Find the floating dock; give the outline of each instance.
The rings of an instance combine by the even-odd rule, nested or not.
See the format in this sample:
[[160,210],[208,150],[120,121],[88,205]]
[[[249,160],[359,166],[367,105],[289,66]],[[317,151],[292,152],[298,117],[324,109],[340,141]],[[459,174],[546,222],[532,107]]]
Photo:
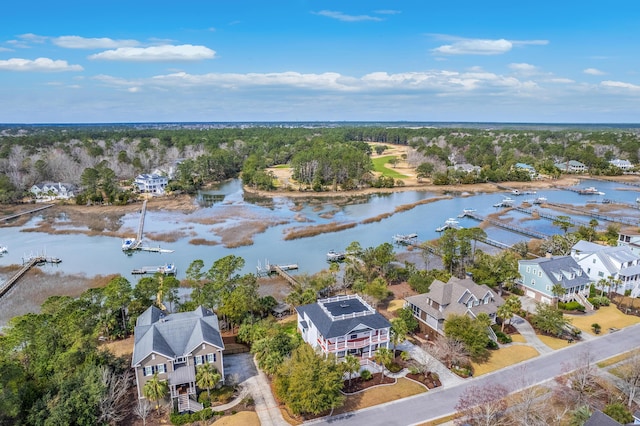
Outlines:
[[166,265],[154,266],[146,266],[132,270],[131,274],[138,275],[161,273],[165,275],[175,275],[177,271],[173,264],[164,264]]
[[393,236],[393,240],[396,244],[411,245],[416,245],[417,243],[418,234],[414,233],[410,234],[397,234]]
[[572,205],[568,205],[557,203],[547,202],[548,205],[562,209],[574,211],[582,215],[609,222],[614,223],[619,223],[634,226],[639,226],[639,220],[626,217],[615,217],[609,216],[602,214],[581,209]]
[[504,229],[530,237],[540,239],[546,239],[550,236],[542,233],[526,228],[506,223],[493,219],[488,218],[477,214],[473,212],[469,212],[464,215],[480,222],[485,222],[497,227]]
[[534,216],[536,215],[542,218],[554,221],[558,220],[562,220],[567,222],[574,226],[589,226],[589,224],[585,222],[574,219],[570,217],[560,218],[557,216],[547,213],[541,211],[537,209],[533,209],[515,206],[514,210],[527,214]]
[[277,274],[285,278],[290,285],[295,286],[300,285],[294,277],[287,273],[287,271],[299,269],[298,264],[290,264],[276,265],[270,264],[268,260],[265,260],[265,266],[263,267],[260,262],[258,262],[257,271],[257,276],[267,276],[273,274]]

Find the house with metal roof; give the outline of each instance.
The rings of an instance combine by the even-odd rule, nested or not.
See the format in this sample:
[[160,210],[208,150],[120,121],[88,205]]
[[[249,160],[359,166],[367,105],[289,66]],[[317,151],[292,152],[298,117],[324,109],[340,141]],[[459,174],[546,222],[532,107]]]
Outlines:
[[29,192],[38,200],[50,201],[56,199],[67,199],[75,197],[76,187],[72,184],[57,182],[58,183],[50,182],[43,182],[31,186]]
[[607,246],[585,241],[580,241],[572,247],[571,255],[582,268],[593,282],[597,282],[601,280],[607,280],[612,284],[610,290],[622,294],[628,291],[634,297],[640,296],[640,255],[633,253],[629,246]]
[[196,369],[199,365],[212,364],[224,379],[223,355],[224,345],[219,329],[218,318],[213,312],[201,306],[190,312],[166,314],[153,305],[138,317],[134,331],[134,346],[132,363],[135,373],[139,398],[144,398],[143,391],[145,383],[157,374],[160,380],[168,381],[171,399],[178,399],[178,411],[199,411],[203,407],[195,401],[196,389]]
[[335,354],[338,358],[342,358],[348,354],[364,358],[370,358],[374,356],[377,348],[389,348],[390,322],[379,313],[358,295],[343,295],[319,300],[315,303],[300,306],[296,308],[298,329],[304,341],[325,354]]
[[626,171],[630,170],[634,168],[634,166],[629,160],[615,159],[614,159],[609,161],[610,164],[624,171]]
[[582,294],[589,291],[589,286],[592,281],[572,256],[549,256],[540,258],[527,260],[519,260],[518,265],[520,276],[518,283],[525,292],[525,295],[541,302],[550,304],[554,301],[556,297],[553,293],[552,289],[555,284],[561,284],[565,290],[565,295],[560,298],[566,300],[580,299]]
[[533,179],[536,175],[537,177],[537,172],[535,168],[532,166],[528,164],[524,163],[516,163],[514,166],[515,169],[522,170],[528,172],[530,176]]
[[429,292],[405,298],[405,307],[411,309],[414,315],[419,321],[421,331],[432,337],[444,334],[444,323],[449,315],[468,315],[474,318],[480,313],[486,313],[494,322],[498,307],[504,303],[503,299],[487,286],[478,285],[470,278],[460,279],[452,276],[447,283],[435,279],[429,288]]
[[585,173],[588,169],[585,164],[575,160],[571,160],[566,162],[558,162],[553,165],[562,172],[569,173]]
[[618,236],[617,246],[620,247],[624,246],[630,248],[631,252],[637,255],[640,255],[640,234],[633,232],[619,232],[619,238]]

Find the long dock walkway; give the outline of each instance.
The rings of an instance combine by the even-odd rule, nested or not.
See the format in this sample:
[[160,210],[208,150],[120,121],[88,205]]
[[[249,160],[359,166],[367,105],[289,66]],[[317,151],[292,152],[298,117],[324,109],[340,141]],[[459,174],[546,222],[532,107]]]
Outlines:
[[506,223],[479,215],[474,212],[464,212],[464,215],[480,222],[485,222],[497,227],[511,231],[517,233],[530,237],[540,239],[545,239],[549,238],[549,235],[529,229]]
[[147,204],[147,200],[144,200],[141,212],[138,229],[137,236],[137,241],[141,242],[142,240],[143,231],[146,212]]
[[41,206],[35,209],[33,209],[23,212],[7,216],[1,218],[0,221],[6,221],[19,217],[23,215],[34,213],[43,210],[47,209],[54,206],[54,204],[46,204],[48,205]]
[[622,217],[618,217],[606,216],[606,215],[581,209],[572,205],[561,204],[559,203],[547,202],[546,204],[562,209],[574,211],[582,215],[602,220],[613,223],[619,223],[634,226],[638,226],[640,220],[630,218]]
[[7,292],[8,292],[13,285],[30,269],[37,264],[42,263],[59,263],[62,261],[58,258],[41,256],[37,256],[31,258],[24,264],[22,268],[0,286],[0,298]]
[[[560,220],[557,216],[541,211],[538,209],[528,208],[517,206],[512,208],[526,214],[533,216],[537,215],[541,218],[547,219],[553,221]],[[570,217],[566,217],[566,219],[561,219],[567,222],[574,226],[589,226],[589,224],[585,222],[574,219]]]
[[297,270],[299,265],[295,264],[277,265],[270,264],[268,260],[265,260],[265,264],[264,268],[258,261],[257,272],[257,276],[264,276],[272,274],[277,274],[284,278],[290,285],[295,286],[299,285],[298,281],[291,275],[286,271],[293,270]]

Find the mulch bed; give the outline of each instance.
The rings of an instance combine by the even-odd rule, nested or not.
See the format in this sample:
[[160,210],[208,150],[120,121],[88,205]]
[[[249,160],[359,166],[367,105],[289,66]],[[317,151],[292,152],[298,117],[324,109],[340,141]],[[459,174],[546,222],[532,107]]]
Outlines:
[[434,380],[429,373],[425,374],[419,373],[421,374],[415,374],[409,373],[405,376],[410,379],[418,382],[424,385],[429,389],[433,389],[442,385],[439,379]]
[[382,384],[394,384],[396,380],[385,375],[381,383],[381,373],[376,373],[372,375],[372,379],[365,381],[361,377],[352,378],[350,387],[349,385],[349,381],[345,379],[344,383],[343,392],[348,394],[353,393],[360,391]]

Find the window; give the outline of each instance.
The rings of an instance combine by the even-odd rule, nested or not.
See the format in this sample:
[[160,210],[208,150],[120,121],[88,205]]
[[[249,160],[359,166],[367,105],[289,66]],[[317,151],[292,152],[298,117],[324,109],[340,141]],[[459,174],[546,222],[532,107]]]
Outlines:
[[538,274],[539,277],[543,276],[542,275],[542,271],[539,271]]
[[200,365],[204,364],[205,358],[204,356],[196,356],[194,357],[195,361],[195,365]]
[[599,277],[603,277],[604,276],[604,272],[603,271],[599,271],[598,274]]
[[535,286],[535,280],[533,279],[531,279],[531,286]]
[[150,376],[154,374],[154,366],[147,366],[143,368],[145,369],[144,370],[143,375],[146,376]]
[[594,258],[592,261],[593,265],[594,264],[596,263],[596,259]]
[[216,355],[215,353],[211,353],[206,355],[206,359],[208,363],[215,363],[216,361]]
[[551,286],[549,285],[546,286],[546,291],[551,291]]
[[591,272],[591,268],[588,268],[587,270],[587,274],[589,274]]
[[164,364],[158,364],[157,367],[157,372],[160,373],[165,373],[167,372],[166,365]]
[[359,336],[356,334],[352,334],[351,336],[350,334],[350,339],[355,339]]
[[526,271],[528,273],[530,273],[531,269],[531,267],[529,266],[527,266]]

